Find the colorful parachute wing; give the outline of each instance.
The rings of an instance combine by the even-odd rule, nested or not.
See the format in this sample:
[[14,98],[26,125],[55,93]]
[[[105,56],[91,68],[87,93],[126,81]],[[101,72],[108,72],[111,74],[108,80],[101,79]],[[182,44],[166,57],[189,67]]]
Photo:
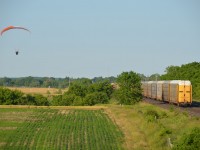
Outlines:
[[30,32],[29,30],[23,27],[11,26],[9,26],[5,28],[1,31],[1,35],[3,35],[3,33],[9,30],[14,29],[22,29],[27,31]]

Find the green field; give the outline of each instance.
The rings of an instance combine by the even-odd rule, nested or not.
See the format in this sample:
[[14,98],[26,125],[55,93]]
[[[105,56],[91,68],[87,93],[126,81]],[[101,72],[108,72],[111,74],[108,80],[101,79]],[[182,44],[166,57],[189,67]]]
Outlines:
[[83,149],[100,150],[113,150],[122,149],[123,134],[104,112],[102,109],[98,110],[67,109],[63,109],[33,108],[0,108],[0,149],[11,149],[15,150],[32,149],[39,149],[37,150],[46,149],[62,149],[79,150]]
[[115,150],[120,149],[131,150],[135,149],[138,150],[147,150],[151,149],[162,150],[171,150],[169,139],[174,147],[178,141],[185,135],[189,135],[192,130],[196,127],[200,127],[200,117],[190,116],[187,112],[183,112],[173,106],[168,110],[146,103],[141,102],[131,106],[110,105],[90,106],[54,106],[50,107],[46,106],[28,106],[0,105],[0,149],[6,150],[9,149],[17,150],[30,149],[36,149],[40,150],[47,149],[91,150]]

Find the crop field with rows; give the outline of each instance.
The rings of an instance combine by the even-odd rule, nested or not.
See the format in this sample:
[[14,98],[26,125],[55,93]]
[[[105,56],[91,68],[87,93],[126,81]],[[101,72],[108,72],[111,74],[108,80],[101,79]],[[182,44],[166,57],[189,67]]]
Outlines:
[[32,108],[0,108],[0,149],[4,149],[8,150],[11,149],[15,150],[32,149],[36,149],[40,150],[45,149],[56,149],[85,150],[85,149],[92,150],[113,150],[122,149],[123,138],[123,134],[112,120],[108,116],[102,109],[96,110],[69,109],[64,109]]

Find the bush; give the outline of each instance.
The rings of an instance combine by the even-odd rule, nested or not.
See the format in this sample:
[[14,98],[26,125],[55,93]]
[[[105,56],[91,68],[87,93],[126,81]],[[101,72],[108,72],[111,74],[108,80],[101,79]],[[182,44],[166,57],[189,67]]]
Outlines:
[[88,93],[84,99],[84,105],[88,105],[91,106],[96,104],[96,97],[95,93],[90,93],[89,95]]
[[69,94],[65,93],[62,97],[62,99],[60,103],[60,105],[64,106],[68,106],[72,105],[76,97],[76,95],[74,94]]
[[40,106],[49,106],[49,100],[48,102],[47,98],[40,94],[36,94],[34,95],[35,99],[35,105]]
[[199,150],[200,148],[200,128],[198,127],[197,129],[197,127],[193,129],[192,130],[189,134],[184,134],[184,136],[180,139],[174,147],[173,150]]
[[158,115],[157,111],[153,110],[147,110],[145,114],[147,118],[148,122],[152,122],[156,120],[157,119],[159,119],[159,113]]
[[88,89],[87,90],[87,86],[82,84],[81,84],[76,83],[72,84],[69,88],[68,92],[65,93],[72,94],[73,94],[77,96],[84,97],[85,97],[86,94]]
[[168,116],[166,112],[161,112],[159,116],[160,120],[162,118],[167,118]]
[[59,106],[61,103],[62,99],[62,95],[55,95],[57,96],[53,96],[53,98],[51,102],[51,105],[55,106]]
[[24,100],[24,96],[23,98],[24,94],[20,91],[16,90],[11,90],[7,88],[0,88],[0,104],[13,105],[21,104],[21,100],[22,101]]
[[162,128],[160,132],[160,136],[164,136],[170,134],[172,134],[172,131],[171,130],[166,128],[167,127],[162,126]]
[[103,104],[108,103],[109,99],[108,95],[106,93],[102,92],[94,92],[96,93],[92,93],[95,95],[96,103],[100,103]]
[[108,103],[109,99],[109,98],[106,93],[102,92],[95,92],[93,93],[87,94],[85,98],[84,99],[84,105],[91,105],[89,106],[93,105],[98,104],[103,104]]
[[74,106],[83,106],[84,104],[84,103],[81,97],[77,96],[74,98],[73,105]]
[[102,92],[106,94],[108,98],[110,98],[112,93],[113,93],[113,88],[109,81],[105,81],[101,82],[95,83],[89,86],[88,89],[89,93],[91,93],[98,92],[96,93]]

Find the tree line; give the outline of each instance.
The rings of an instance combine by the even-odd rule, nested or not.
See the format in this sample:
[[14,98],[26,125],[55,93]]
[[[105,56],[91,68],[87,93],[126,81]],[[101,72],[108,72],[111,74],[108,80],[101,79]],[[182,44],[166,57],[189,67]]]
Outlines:
[[36,94],[32,95],[28,94],[27,95],[17,90],[11,90],[5,87],[0,87],[0,104],[4,104],[9,105],[9,104],[18,105],[43,105],[50,106],[48,105],[59,106],[83,106],[87,105],[91,106],[97,104],[104,104],[109,103],[111,99],[114,99],[117,103],[122,104],[134,104],[142,99],[141,91],[141,82],[140,77],[136,72],[131,71],[129,72],[124,72],[117,77],[116,81],[120,88],[116,88],[116,86],[111,84],[109,80],[101,80],[94,82],[90,79],[85,78],[80,80],[74,80],[70,85],[68,91],[62,94],[57,95],[48,97],[42,96],[44,95]]
[[[75,81],[79,81],[87,79],[88,78],[73,78],[67,77],[63,78],[45,77],[34,77],[30,76],[28,77],[10,78],[6,77],[0,78],[0,86],[9,87],[41,87],[48,88],[46,87],[58,88],[65,88],[69,87],[70,83]],[[116,81],[116,77],[110,76],[112,77],[94,77],[94,78],[90,80],[94,83],[109,80],[107,81],[114,82]]]

